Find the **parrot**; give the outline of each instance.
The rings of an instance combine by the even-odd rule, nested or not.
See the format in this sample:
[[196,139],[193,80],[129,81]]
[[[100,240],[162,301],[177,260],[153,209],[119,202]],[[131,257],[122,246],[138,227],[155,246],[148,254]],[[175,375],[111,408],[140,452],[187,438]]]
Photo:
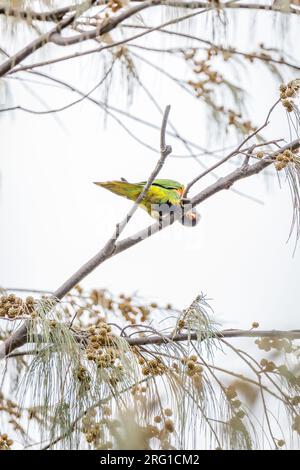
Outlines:
[[[155,179],[152,183],[143,199],[139,205],[153,218],[160,221],[169,216],[175,215],[180,211],[182,216],[177,220],[186,226],[195,226],[199,221],[200,217],[198,213],[194,208],[188,207],[189,200],[182,197],[185,189],[183,184],[170,179]],[[135,183],[130,183],[122,177],[120,181],[95,182],[94,184],[104,188],[116,194],[131,200],[136,201],[146,184],[146,181]]]

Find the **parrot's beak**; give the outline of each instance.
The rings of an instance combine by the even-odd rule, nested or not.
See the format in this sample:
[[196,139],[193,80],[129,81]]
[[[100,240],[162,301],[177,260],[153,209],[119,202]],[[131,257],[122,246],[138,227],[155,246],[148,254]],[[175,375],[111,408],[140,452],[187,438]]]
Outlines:
[[100,186],[101,186],[101,183],[99,182],[93,182],[93,184]]

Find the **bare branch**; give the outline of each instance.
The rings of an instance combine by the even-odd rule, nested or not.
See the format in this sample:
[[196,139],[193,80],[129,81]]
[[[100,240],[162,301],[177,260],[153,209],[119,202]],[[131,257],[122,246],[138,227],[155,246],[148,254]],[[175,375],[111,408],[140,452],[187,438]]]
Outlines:
[[134,6],[124,11],[118,15],[114,16],[106,22],[101,26],[94,29],[74,36],[67,37],[63,37],[58,33],[51,35],[51,41],[57,45],[63,46],[67,46],[75,44],[80,43],[87,40],[94,39],[100,36],[109,32],[117,26],[126,19],[145,9],[153,6],[157,6],[156,0],[147,0],[139,4]]
[[[193,179],[186,187],[184,192],[183,197],[186,197],[189,191],[193,185],[205,176],[226,162],[233,157],[239,154],[246,143],[252,138],[260,133],[269,123],[269,119],[273,111],[280,101],[279,98],[272,106],[269,111],[263,125],[251,133],[239,144],[237,148],[228,154],[228,155]],[[244,165],[243,170],[246,169]]]
[[27,57],[47,43],[51,40],[51,36],[55,33],[60,32],[72,23],[77,16],[81,14],[91,6],[96,0],[89,0],[88,2],[84,1],[81,5],[77,6],[76,12],[71,14],[70,16],[65,19],[61,20],[56,26],[49,31],[43,34],[29,44],[20,51],[0,65],[0,77],[4,76],[8,72],[16,65],[23,61]]
[[[300,330],[292,330],[288,331],[282,330],[239,330],[232,329],[228,330],[223,330],[211,335],[210,338],[237,338],[262,337],[277,338],[296,339],[300,339]],[[158,345],[168,343],[172,341],[177,342],[187,341],[192,340],[196,340],[200,337],[198,333],[188,333],[182,333],[174,335],[173,334],[162,336],[157,335],[145,337],[129,338],[124,337],[126,341],[132,346],[150,345],[153,344]],[[203,335],[203,340],[207,339]]]

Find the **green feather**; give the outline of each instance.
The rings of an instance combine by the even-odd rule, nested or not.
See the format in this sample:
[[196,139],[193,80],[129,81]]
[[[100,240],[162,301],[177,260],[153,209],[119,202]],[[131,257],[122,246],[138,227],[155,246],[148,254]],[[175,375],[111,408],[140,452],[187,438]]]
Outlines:
[[[158,186],[163,188],[173,190],[171,189],[178,190],[184,190],[184,186],[180,183],[174,180],[164,179],[155,179],[152,184],[154,186]],[[138,184],[145,186],[146,182],[142,182]]]
[[[151,215],[151,207],[158,204],[179,205],[181,202],[181,194],[184,190],[184,186],[176,181],[164,179],[155,179],[153,182],[140,205],[144,209]],[[118,195],[125,197],[130,200],[135,201],[142,191],[146,183],[147,182],[132,183],[121,181],[110,181],[108,182],[97,182],[95,184],[105,188]]]

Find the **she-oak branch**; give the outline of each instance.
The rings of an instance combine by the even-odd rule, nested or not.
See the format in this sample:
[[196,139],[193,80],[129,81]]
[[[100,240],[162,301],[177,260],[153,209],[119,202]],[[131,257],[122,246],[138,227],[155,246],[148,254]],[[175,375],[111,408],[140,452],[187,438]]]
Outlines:
[[[300,330],[262,330],[252,329],[248,330],[232,329],[228,329],[217,332],[209,337],[209,339],[242,338],[268,338],[272,339],[276,338],[293,340],[300,339]],[[199,335],[196,333],[191,332],[187,333],[182,333],[163,335],[154,335],[138,337],[128,337],[124,336],[123,339],[132,347],[137,346],[158,345],[169,344],[173,342],[199,341]],[[26,355],[35,354],[36,350],[31,350],[27,351],[18,351],[15,353],[10,353],[5,357],[10,358]],[[202,342],[207,338],[203,335]]]

